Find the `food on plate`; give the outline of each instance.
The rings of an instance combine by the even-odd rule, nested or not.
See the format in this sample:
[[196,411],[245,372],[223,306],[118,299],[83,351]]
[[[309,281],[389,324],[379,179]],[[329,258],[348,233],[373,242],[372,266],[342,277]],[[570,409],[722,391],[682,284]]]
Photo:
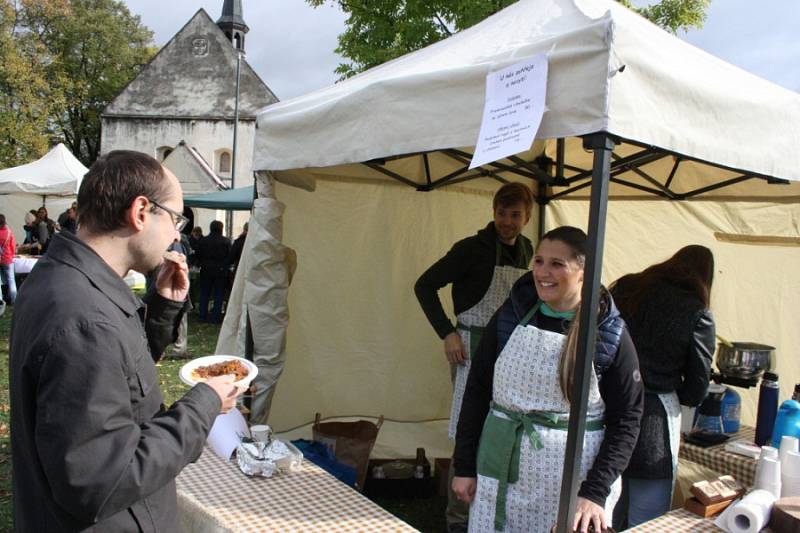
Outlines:
[[205,381],[209,378],[218,376],[231,375],[235,375],[235,381],[239,381],[245,378],[249,374],[249,370],[239,359],[233,359],[205,366],[199,366],[191,371],[192,378],[198,381]]
[[163,258],[176,263],[180,263],[183,259],[183,255],[175,251],[170,250],[163,253]]

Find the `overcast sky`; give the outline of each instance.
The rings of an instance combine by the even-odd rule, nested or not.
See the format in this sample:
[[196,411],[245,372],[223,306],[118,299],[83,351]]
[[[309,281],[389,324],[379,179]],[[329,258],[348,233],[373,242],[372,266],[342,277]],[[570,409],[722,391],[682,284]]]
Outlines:
[[[283,100],[309,92],[333,83],[338,77],[332,72],[342,60],[333,51],[337,45],[337,35],[343,31],[346,16],[330,4],[313,10],[304,0],[243,0],[244,18],[250,29],[246,37],[246,59],[278,97]],[[703,29],[679,35],[685,40],[725,60],[792,90],[800,92],[800,2],[796,0],[713,0]],[[199,8],[204,8],[215,21],[220,16],[223,0],[124,0],[132,13],[140,16],[143,23],[154,32],[156,45],[162,46],[184,25]]]

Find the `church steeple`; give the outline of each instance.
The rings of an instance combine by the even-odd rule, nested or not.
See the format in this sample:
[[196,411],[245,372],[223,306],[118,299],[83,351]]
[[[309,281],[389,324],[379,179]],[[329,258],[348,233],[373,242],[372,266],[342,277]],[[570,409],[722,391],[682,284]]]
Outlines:
[[235,48],[244,51],[245,38],[245,34],[249,31],[249,27],[245,23],[243,17],[242,3],[241,0],[224,0],[222,12],[217,24],[231,42]]

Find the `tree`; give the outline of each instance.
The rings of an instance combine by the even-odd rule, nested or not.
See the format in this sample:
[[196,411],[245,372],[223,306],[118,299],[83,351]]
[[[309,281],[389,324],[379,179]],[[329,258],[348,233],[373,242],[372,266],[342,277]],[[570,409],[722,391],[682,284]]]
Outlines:
[[53,94],[46,80],[45,65],[42,60],[42,46],[30,33],[21,32],[18,26],[19,13],[18,6],[10,0],[1,0],[0,5],[0,78],[0,167],[20,165],[41,156],[46,152],[50,143],[48,128],[48,119],[54,106],[58,101],[58,97]]
[[[344,79],[390,60],[426,46],[471,26],[515,2],[517,0],[305,0],[315,8],[330,2],[349,15],[346,24],[347,28],[339,37],[336,52],[351,61],[339,65],[335,71]],[[705,19],[705,12],[711,0],[665,0],[640,8],[633,6],[630,0],[617,0],[672,33],[692,27],[701,27]]]
[[[100,113],[153,56],[156,50],[152,45],[152,32],[141,24],[140,18],[131,14],[122,2],[113,0],[1,0],[7,11],[10,5],[16,15],[11,40],[18,53],[23,52],[37,66],[34,73],[44,79],[45,85],[30,89],[47,101],[40,109],[43,113],[38,120],[26,120],[27,125],[45,135],[49,141],[62,141],[84,164],[89,165],[98,157],[100,148]],[[4,63],[1,78],[13,76]]]

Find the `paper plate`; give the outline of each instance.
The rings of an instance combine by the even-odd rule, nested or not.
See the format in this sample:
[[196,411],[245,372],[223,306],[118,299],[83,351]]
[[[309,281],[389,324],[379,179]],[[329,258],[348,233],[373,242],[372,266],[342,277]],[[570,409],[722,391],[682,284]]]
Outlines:
[[235,359],[240,361],[249,371],[246,377],[234,383],[240,386],[248,386],[258,373],[258,367],[252,362],[242,357],[230,355],[211,355],[193,359],[184,365],[180,370],[179,376],[181,380],[189,386],[194,386],[199,382],[192,377],[193,370],[201,366],[205,366]]

